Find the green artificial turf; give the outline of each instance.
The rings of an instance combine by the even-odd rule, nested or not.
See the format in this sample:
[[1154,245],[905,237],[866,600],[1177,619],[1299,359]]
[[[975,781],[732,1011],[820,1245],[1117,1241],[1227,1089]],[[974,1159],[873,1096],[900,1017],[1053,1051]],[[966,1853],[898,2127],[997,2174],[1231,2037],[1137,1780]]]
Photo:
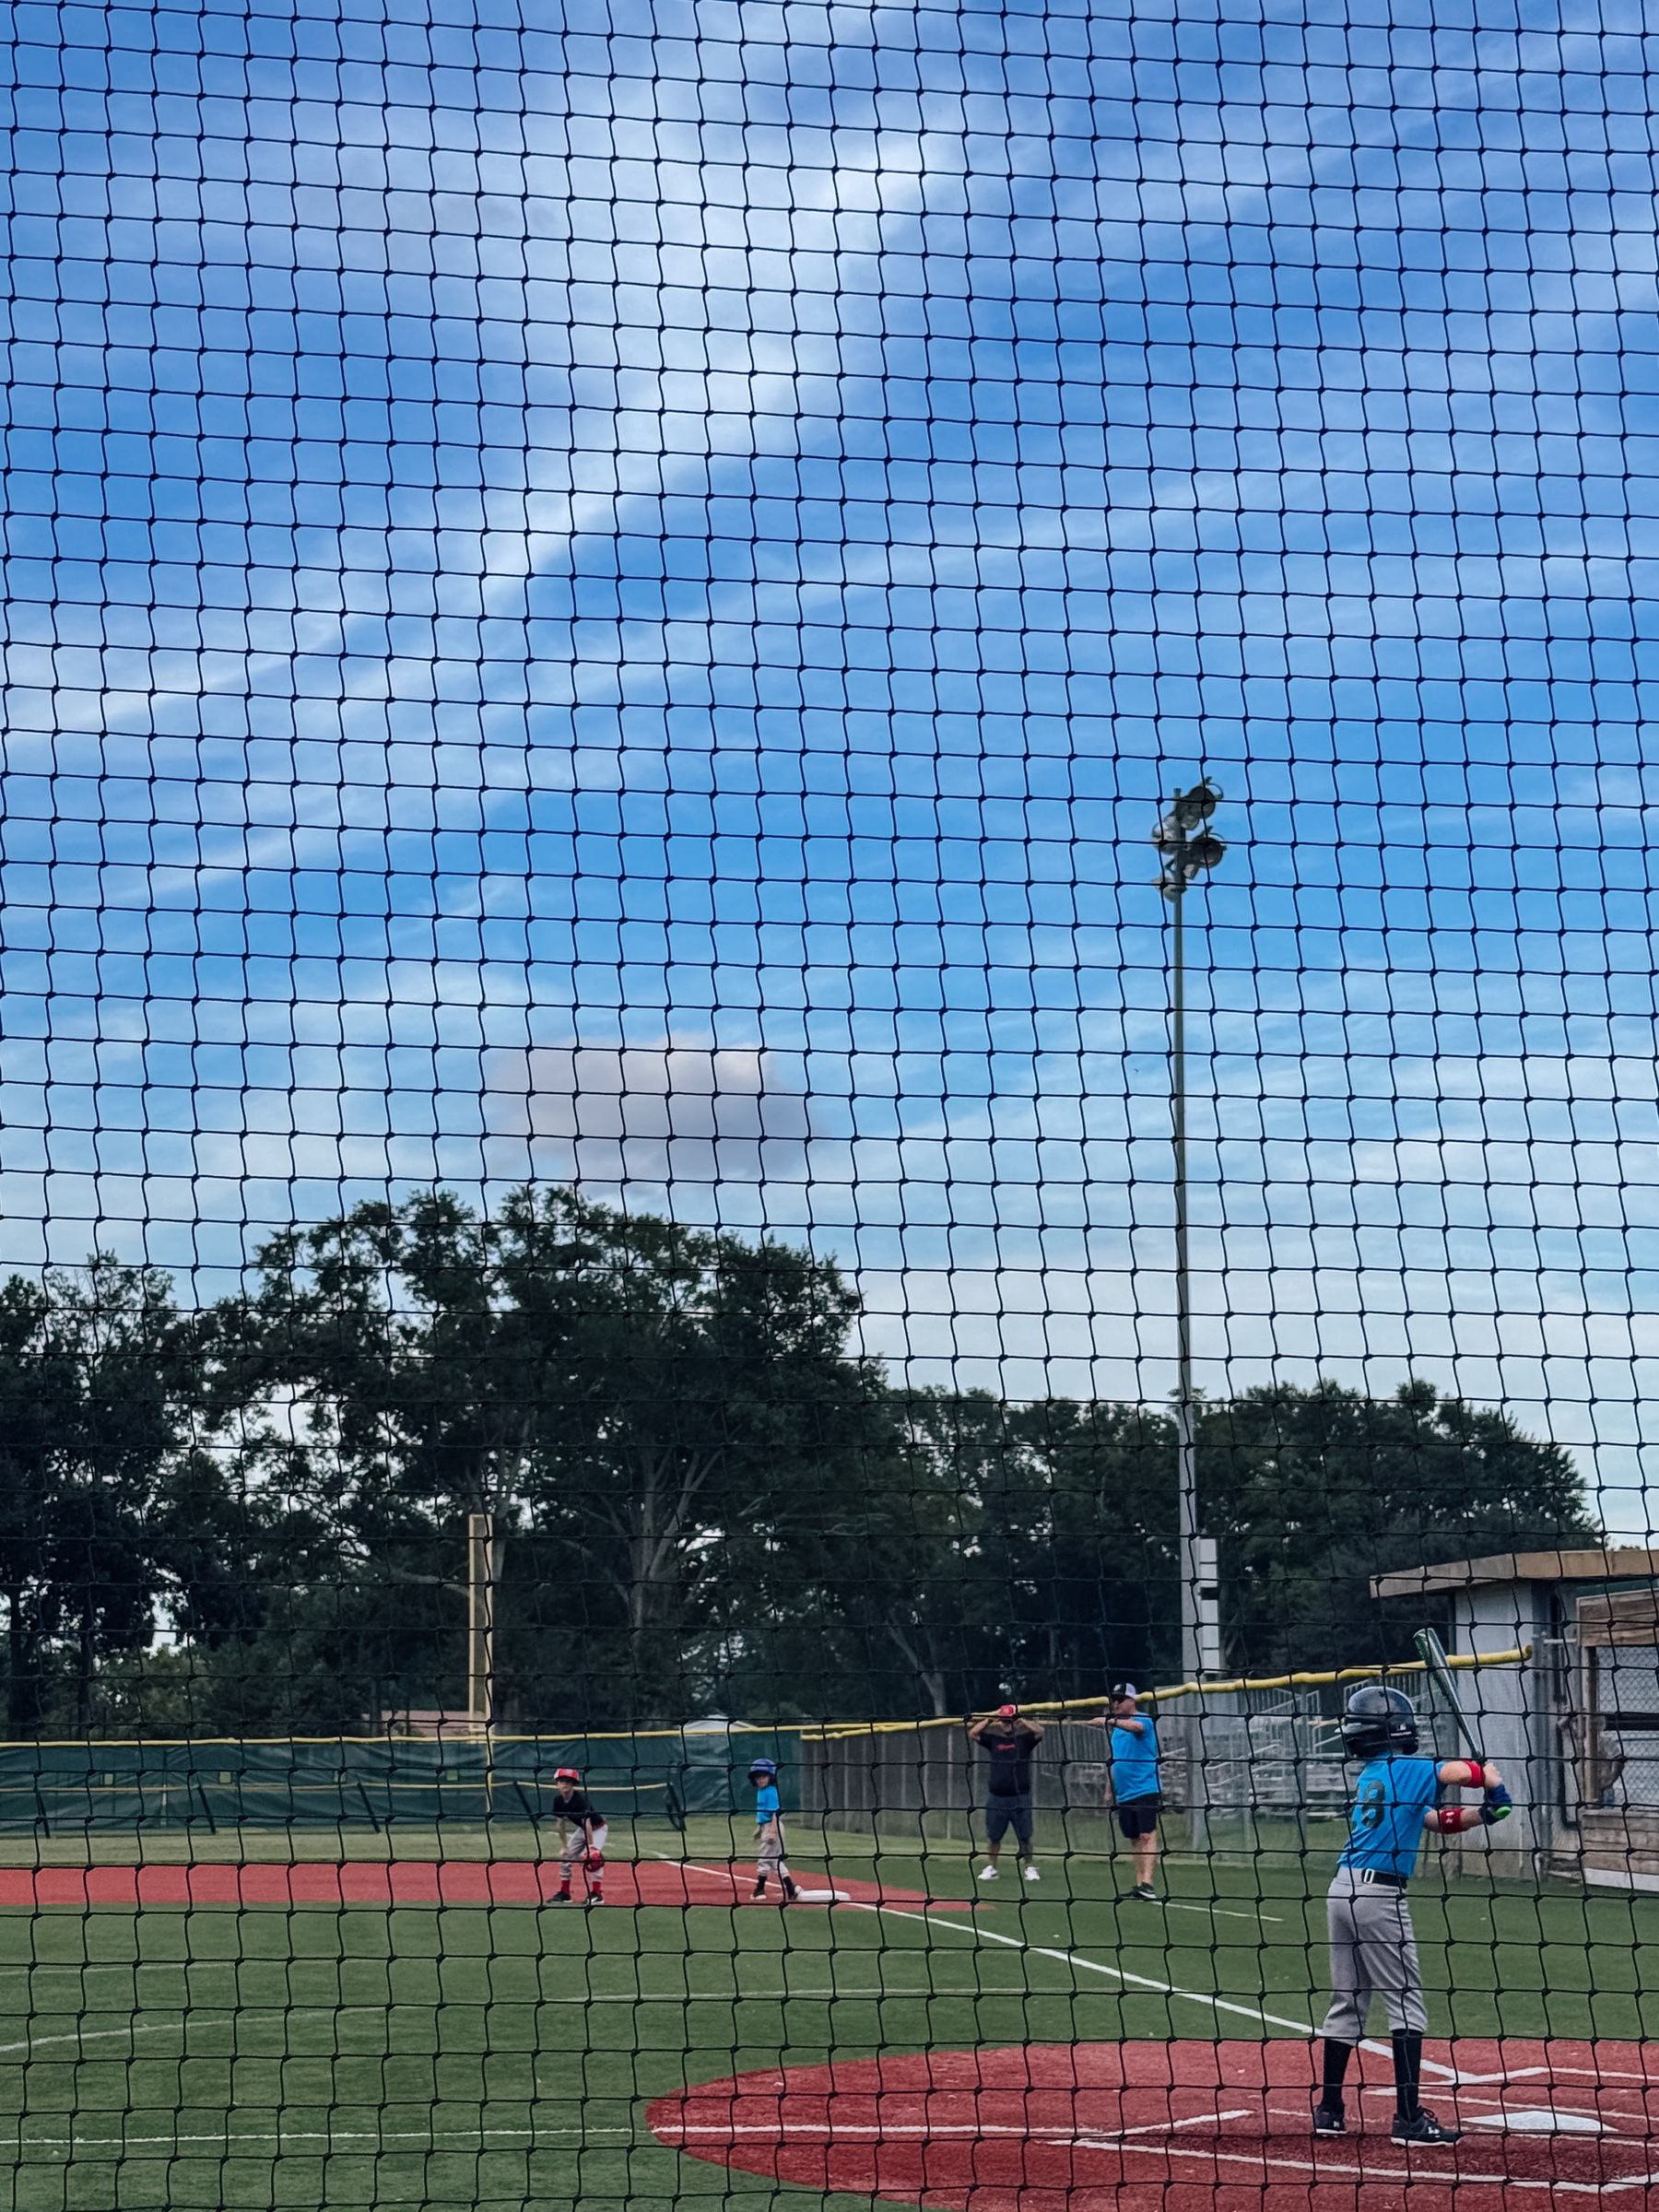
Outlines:
[[[0,2089],[17,2212],[135,2206],[393,2206],[665,2207],[677,2199],[782,2194],[808,2212],[829,2200],[680,2156],[655,2144],[643,2124],[644,2101],[678,2086],[750,2068],[977,2044],[1307,2034],[1323,2004],[1323,1893],[1335,1853],[1265,1848],[1256,1856],[1166,1863],[1167,1903],[1116,1902],[1127,1860],[1049,1857],[1040,1888],[1003,1877],[985,1913],[709,1908],[572,1911],[523,1907],[148,1907],[0,1912]],[[1430,1864],[1412,1900],[1436,2034],[1632,2038],[1659,2031],[1659,1898],[1471,1881],[1444,1888]],[[797,1838],[797,1865],[961,1898],[975,1893],[971,1863],[958,1845],[919,1858],[861,1837],[830,1836],[832,1861]],[[699,1822],[683,1849],[712,1863],[735,1848],[723,1829]],[[641,1827],[634,1848],[679,1853],[679,1841]]]

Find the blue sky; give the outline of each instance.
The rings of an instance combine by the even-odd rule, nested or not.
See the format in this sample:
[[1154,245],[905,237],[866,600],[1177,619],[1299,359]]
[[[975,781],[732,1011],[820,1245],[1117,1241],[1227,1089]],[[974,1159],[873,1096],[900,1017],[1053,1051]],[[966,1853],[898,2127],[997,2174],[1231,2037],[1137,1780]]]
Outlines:
[[1580,1452],[1619,1528],[1645,1530],[1658,1128],[1645,738],[1659,647],[1659,336],[1651,61],[1641,11],[1236,0],[946,9],[617,1],[575,10],[363,6],[11,11],[0,1144],[6,1263],[145,1253],[211,1295],[273,1227],[436,1178],[485,1195],[533,1172],[838,1253],[864,1284],[871,1344],[918,1378],[1159,1399],[1172,1382],[1165,919],[1147,835],[1163,793],[1205,767],[1226,790],[1227,863],[1193,908],[1199,1371],[1211,1391],[1324,1371],[1387,1390],[1409,1371],[1513,1410]]

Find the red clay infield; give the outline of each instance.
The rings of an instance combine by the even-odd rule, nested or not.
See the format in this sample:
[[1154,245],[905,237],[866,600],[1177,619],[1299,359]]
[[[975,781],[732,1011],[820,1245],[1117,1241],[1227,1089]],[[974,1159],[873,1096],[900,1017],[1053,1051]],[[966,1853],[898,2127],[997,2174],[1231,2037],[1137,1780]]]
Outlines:
[[1393,2099],[1389,2054],[1362,2052],[1347,2094],[1349,2137],[1315,2143],[1310,2132],[1315,2046],[1291,2041],[1099,2044],[931,2053],[750,2074],[697,2086],[653,2102],[647,2118],[660,2142],[700,2159],[808,2187],[970,2212],[1335,2212],[1390,2205],[1410,2199],[1410,2212],[1534,2212],[1549,2198],[1601,2199],[1639,2211],[1659,2182],[1659,2049],[1630,2043],[1472,2041],[1428,2046],[1424,2098],[1444,2121],[1455,2113],[1465,2134],[1455,2147],[1406,2152],[1390,2141]]
[[[247,1905],[538,1904],[556,1897],[560,1883],[558,1862],[360,1862],[21,1868],[0,1869],[0,1908],[218,1904]],[[606,1866],[604,1886],[607,1907],[747,1905],[754,1884],[753,1868],[616,1861]],[[827,1876],[799,1875],[806,1910],[848,1901],[920,1906],[940,1902],[915,1892],[838,1878],[831,1893]],[[583,1895],[582,1876],[577,1871],[573,1893]]]

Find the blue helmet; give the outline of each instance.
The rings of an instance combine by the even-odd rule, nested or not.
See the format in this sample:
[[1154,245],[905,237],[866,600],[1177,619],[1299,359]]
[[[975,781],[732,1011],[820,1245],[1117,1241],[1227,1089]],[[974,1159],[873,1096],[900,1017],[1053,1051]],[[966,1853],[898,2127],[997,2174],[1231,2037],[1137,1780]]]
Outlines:
[[759,1758],[750,1762],[748,1776],[751,1782],[763,1779],[767,1781],[774,1780],[778,1771],[777,1762],[768,1758]]

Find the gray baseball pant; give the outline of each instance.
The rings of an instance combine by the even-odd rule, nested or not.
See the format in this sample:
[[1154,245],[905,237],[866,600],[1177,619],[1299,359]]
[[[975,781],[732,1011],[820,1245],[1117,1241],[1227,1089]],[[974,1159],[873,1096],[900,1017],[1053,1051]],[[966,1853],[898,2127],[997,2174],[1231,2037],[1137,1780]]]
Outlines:
[[1321,2032],[1326,2040],[1354,2045],[1365,2040],[1372,1994],[1384,1997],[1392,2030],[1426,2033],[1428,2020],[1414,1934],[1404,1890],[1361,1882],[1351,1869],[1339,1869],[1327,1899],[1332,2002]]

